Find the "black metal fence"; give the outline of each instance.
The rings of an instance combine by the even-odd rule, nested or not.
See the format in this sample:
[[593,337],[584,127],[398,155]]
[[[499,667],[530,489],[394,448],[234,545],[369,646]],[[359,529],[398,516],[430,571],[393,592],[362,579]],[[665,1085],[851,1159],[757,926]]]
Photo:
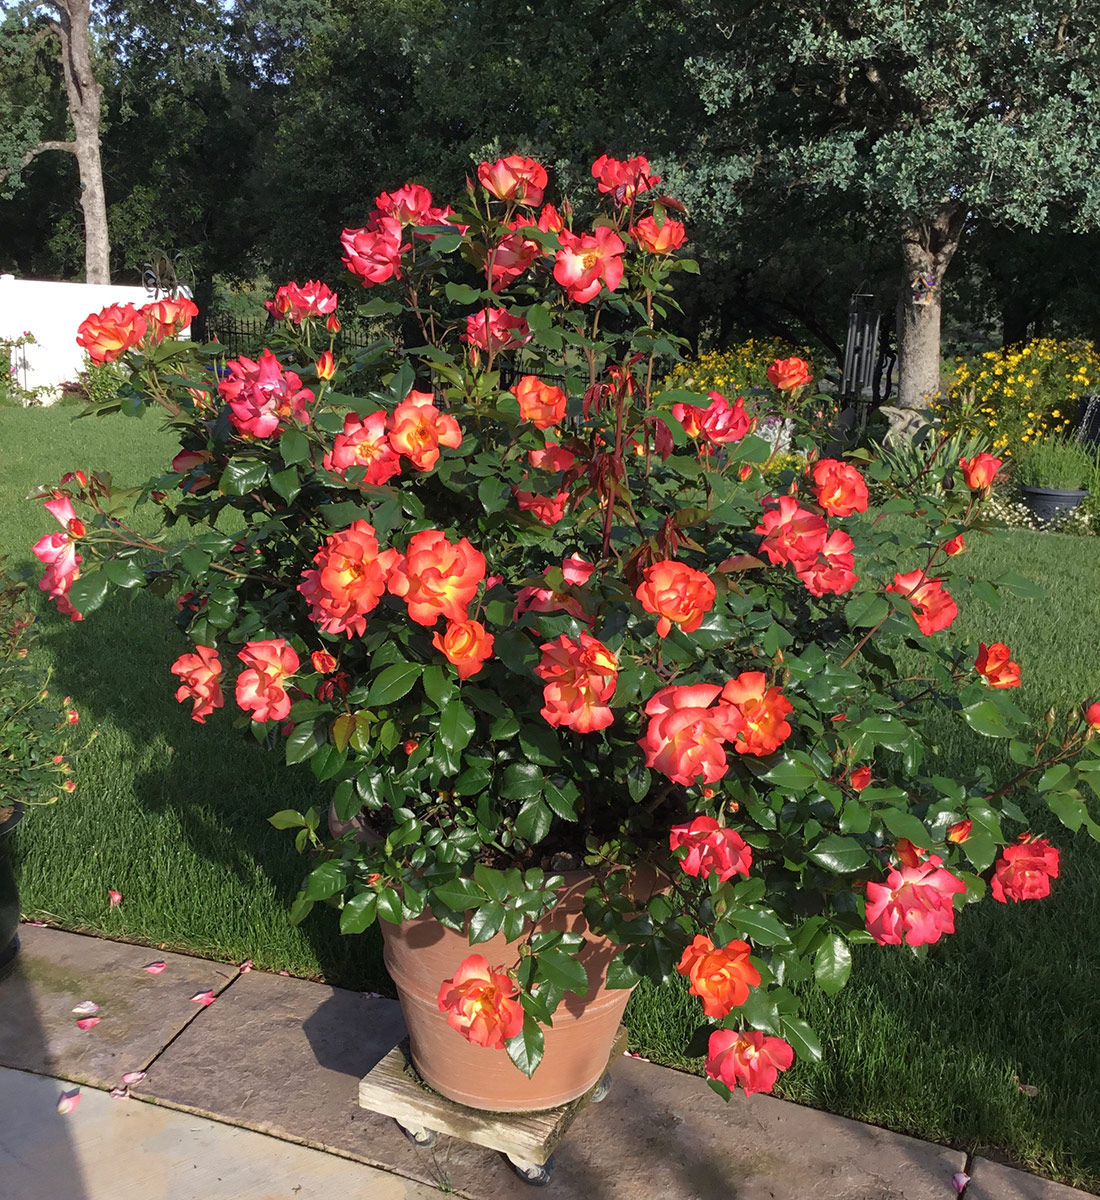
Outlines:
[[[258,355],[271,340],[271,336],[279,324],[273,318],[261,319],[242,319],[213,315],[207,319],[207,335],[225,346],[227,357],[234,358],[242,354],[252,357]],[[371,344],[372,338],[365,330],[344,326],[336,336],[335,344],[338,351],[364,348]],[[327,348],[327,333],[323,333],[318,340],[318,350]]]

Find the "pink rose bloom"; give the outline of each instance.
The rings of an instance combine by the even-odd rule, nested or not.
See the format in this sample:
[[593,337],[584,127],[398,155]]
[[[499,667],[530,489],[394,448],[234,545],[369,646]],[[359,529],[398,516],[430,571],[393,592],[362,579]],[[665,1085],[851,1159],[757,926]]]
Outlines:
[[314,403],[315,397],[311,390],[302,387],[300,378],[293,370],[284,372],[277,358],[269,349],[265,349],[258,363],[244,356],[226,364],[230,374],[218,384],[219,393],[229,403],[231,424],[237,432],[248,438],[259,439],[280,435],[284,425],[292,419],[305,426],[309,423],[308,405]]
[[672,827],[670,831],[670,850],[687,849],[688,853],[680,860],[681,868],[688,876],[706,878],[716,874],[723,883],[735,874],[748,876],[752,861],[752,851],[736,831],[721,827],[714,818],[702,815],[690,822]]
[[527,321],[521,317],[512,315],[502,309],[487,309],[467,316],[467,329],[461,339],[475,349],[494,353],[517,348],[530,340],[531,334]]
[[791,564],[796,570],[807,569],[815,564],[826,542],[828,532],[825,518],[800,507],[795,498],[785,495],[780,497],[776,508],[765,511],[761,524],[753,531],[764,536],[760,549],[766,554],[773,565]]
[[623,275],[622,255],[626,246],[613,230],[605,226],[598,226],[592,234],[577,235],[563,229],[559,235],[562,247],[555,255],[554,279],[565,288],[568,298],[576,303],[585,303],[595,299],[604,285],[612,292],[618,287]]
[[940,857],[931,854],[921,862],[917,854],[907,855],[900,868],[891,868],[885,884],[870,882],[866,885],[867,898],[865,914],[865,927],[879,945],[905,943],[915,946],[938,941],[942,935],[954,932],[955,912],[952,897],[965,891],[965,883],[944,869]]
[[645,734],[639,744],[645,754],[646,766],[661,771],[673,782],[689,785],[701,778],[708,785],[722,778],[728,770],[726,743],[734,741],[745,722],[736,707],[728,703],[713,704],[723,690],[716,685],[699,684],[695,685],[671,685],[659,690],[646,704],[645,711],[650,718]]
[[239,674],[236,684],[236,702],[243,711],[250,712],[254,721],[262,723],[273,720],[282,722],[289,716],[291,701],[282,681],[299,669],[299,657],[284,639],[272,639],[247,643],[238,654],[238,658],[249,668]]
[[850,590],[859,579],[854,572],[853,542],[849,535],[840,530],[834,530],[821,547],[816,562],[798,569],[796,573],[812,595],[843,594]]
[[737,397],[732,405],[719,392],[709,392],[711,404],[702,412],[701,425],[702,431],[712,444],[726,444],[739,441],[752,429],[752,420],[745,411],[743,397]]
[[[594,619],[586,614],[577,598],[566,592],[555,592],[550,589],[528,586],[519,590],[513,614],[513,621],[517,621],[525,611],[544,612],[563,611],[589,624]],[[583,587],[588,581],[595,568],[593,564],[581,558],[574,556],[563,559],[561,566],[565,583],[574,587]]]
[[737,1031],[721,1029],[710,1035],[705,1070],[709,1078],[724,1082],[732,1091],[739,1082],[746,1096],[759,1092],[772,1092],[778,1073],[789,1068],[794,1060],[793,1048],[785,1040],[756,1031]]
[[395,217],[375,215],[371,218],[366,227],[354,230],[346,228],[341,235],[341,242],[346,253],[343,261],[349,271],[360,278],[365,288],[400,276],[402,245],[402,225]]
[[523,511],[529,511],[544,525],[551,527],[563,519],[570,496],[569,490],[562,490],[551,496],[529,493],[513,487],[512,491],[517,500],[519,508]]

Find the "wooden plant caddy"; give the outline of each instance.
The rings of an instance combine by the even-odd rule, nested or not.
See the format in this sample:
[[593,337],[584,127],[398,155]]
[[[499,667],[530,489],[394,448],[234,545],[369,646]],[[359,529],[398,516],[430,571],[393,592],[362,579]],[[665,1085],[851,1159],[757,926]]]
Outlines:
[[590,1103],[602,1102],[610,1088],[609,1066],[627,1049],[627,1029],[620,1025],[605,1072],[594,1086],[577,1099],[555,1108],[533,1112],[493,1113],[472,1109],[443,1097],[425,1085],[410,1062],[408,1039],[392,1049],[359,1083],[359,1106],[393,1118],[413,1145],[425,1148],[432,1146],[440,1133],[502,1152],[521,1179],[538,1187],[550,1183],[554,1168],[553,1152],[582,1110]]

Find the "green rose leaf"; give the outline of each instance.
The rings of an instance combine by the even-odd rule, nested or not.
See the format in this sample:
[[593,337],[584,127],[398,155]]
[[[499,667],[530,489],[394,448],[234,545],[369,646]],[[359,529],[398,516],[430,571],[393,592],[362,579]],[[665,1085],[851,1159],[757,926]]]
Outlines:
[[826,938],[814,957],[814,973],[817,984],[829,996],[835,995],[844,987],[850,975],[852,963],[851,948],[840,934],[833,933]]
[[423,669],[420,663],[401,662],[383,669],[372,683],[366,699],[367,706],[389,704],[405,696],[419,679]]
[[505,1044],[509,1057],[514,1065],[527,1076],[531,1077],[542,1060],[544,1053],[544,1035],[538,1021],[528,1013],[525,1013],[522,1031],[517,1035],[507,1040]]

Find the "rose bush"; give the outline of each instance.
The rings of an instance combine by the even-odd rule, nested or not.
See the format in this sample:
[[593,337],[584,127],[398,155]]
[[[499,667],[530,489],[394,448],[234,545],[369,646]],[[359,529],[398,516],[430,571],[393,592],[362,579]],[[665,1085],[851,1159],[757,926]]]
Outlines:
[[[706,1071],[720,1093],[772,1087],[796,1055],[819,1055],[816,1037],[798,1013],[798,990],[843,988],[857,943],[906,944],[923,953],[992,888],[997,899],[1025,900],[1047,894],[1058,853],[1041,834],[1046,813],[1100,838],[1081,785],[1096,778],[1098,705],[1028,731],[1008,692],[1027,682],[997,639],[994,610],[980,651],[950,633],[960,606],[994,605],[998,589],[1027,593],[1022,578],[975,578],[961,536],[987,532],[981,512],[996,468],[988,456],[892,486],[887,464],[859,453],[821,458],[811,431],[794,428],[791,467],[736,396],[660,387],[680,343],[662,330],[688,233],[645,159],[602,157],[587,204],[603,206],[584,224],[569,203],[541,207],[548,173],[535,161],[514,155],[479,168],[456,210],[414,184],[380,196],[362,229],[344,231],[345,264],[371,295],[360,311],[373,319],[401,318],[402,341],[386,338],[349,360],[335,356],[332,294],[316,283],[286,285],[271,303],[279,324],[259,362],[161,339],[133,315],[91,317],[90,329],[132,381],[109,409],[159,405],[182,448],[138,498],[161,508],[165,529],[138,535],[124,517],[125,498],[100,474],[67,473],[46,499],[63,527],[44,538],[42,586],[74,617],[92,612],[114,588],[148,587],[178,595],[179,625],[195,644],[171,667],[197,721],[236,698],[240,725],[318,778],[317,805],[271,818],[312,860],[292,916],[300,920],[318,902],[339,909],[340,928],[351,934],[430,911],[476,950],[439,992],[439,1006],[459,1033],[532,1071],[566,991],[585,994],[579,937],[539,928],[563,887],[562,870],[590,872],[584,917],[617,948],[608,985],[685,977],[699,1002]],[[1005,740],[1018,771],[1006,784],[979,760],[966,778],[945,778],[928,754],[920,727],[928,711],[946,706],[979,735]],[[810,370],[789,356],[771,370],[775,412],[796,423]],[[492,964],[475,947],[501,932],[517,946],[513,961]],[[647,869],[664,882],[645,903],[629,883]]]

